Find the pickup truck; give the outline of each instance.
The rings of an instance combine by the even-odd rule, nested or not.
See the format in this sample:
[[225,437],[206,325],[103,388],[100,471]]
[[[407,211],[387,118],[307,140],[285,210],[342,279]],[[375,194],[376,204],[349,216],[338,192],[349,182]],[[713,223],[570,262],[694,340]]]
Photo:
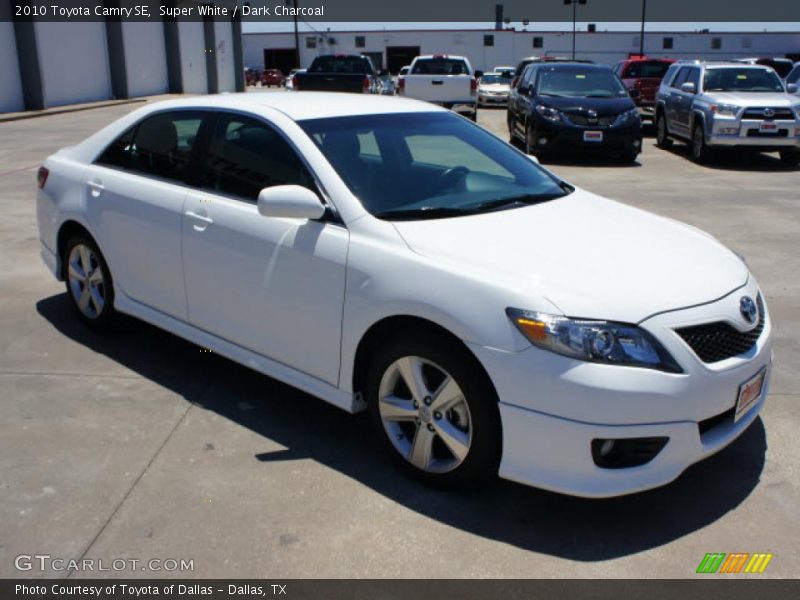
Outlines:
[[323,55],[316,57],[305,72],[299,71],[292,78],[292,89],[296,91],[315,91],[365,93],[379,93],[379,84],[377,75],[371,61],[368,57],[359,55],[337,55]]
[[473,70],[468,59],[462,56],[450,56],[443,54],[417,56],[410,66],[409,72],[403,79],[398,91],[400,95],[429,102],[455,110],[473,120],[477,118],[477,92],[478,84],[477,77],[481,76],[483,72]]

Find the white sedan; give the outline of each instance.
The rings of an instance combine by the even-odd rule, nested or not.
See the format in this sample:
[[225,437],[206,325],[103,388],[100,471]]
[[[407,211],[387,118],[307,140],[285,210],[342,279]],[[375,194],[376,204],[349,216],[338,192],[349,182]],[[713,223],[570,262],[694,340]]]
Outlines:
[[692,464],[732,443],[755,419],[767,396],[771,359],[771,325],[763,295],[743,260],[708,235],[692,227],[608,200],[566,183],[505,142],[458,115],[429,104],[400,98],[300,92],[292,95],[252,94],[195,97],[150,104],[111,124],[83,142],[50,156],[39,171],[37,209],[43,259],[65,288],[77,316],[91,327],[106,328],[118,312],[132,315],[350,411],[370,410],[377,433],[400,465],[431,483],[461,483],[495,475],[568,494],[601,498],[665,485]]

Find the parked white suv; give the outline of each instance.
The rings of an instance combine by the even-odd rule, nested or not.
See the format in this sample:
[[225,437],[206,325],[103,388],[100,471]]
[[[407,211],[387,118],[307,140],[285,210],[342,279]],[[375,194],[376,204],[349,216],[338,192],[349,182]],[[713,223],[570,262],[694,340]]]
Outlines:
[[421,478],[438,483],[456,483],[493,475],[580,496],[611,496],[660,486],[733,441],[755,420],[767,397],[771,360],[771,323],[762,292],[743,261],[708,235],[692,227],[608,200],[570,185],[510,145],[468,121],[430,104],[387,96],[297,92],[192,97],[146,105],[76,145],[56,152],[40,168],[37,210],[42,256],[53,274],[66,282],[67,296],[86,325],[103,329],[120,311],[143,320],[352,412],[368,408],[379,436],[397,462]]
[[417,56],[412,63],[399,93],[410,98],[427,101],[463,113],[471,119],[476,121],[478,102],[478,78],[484,73],[474,71],[467,57],[442,54]]

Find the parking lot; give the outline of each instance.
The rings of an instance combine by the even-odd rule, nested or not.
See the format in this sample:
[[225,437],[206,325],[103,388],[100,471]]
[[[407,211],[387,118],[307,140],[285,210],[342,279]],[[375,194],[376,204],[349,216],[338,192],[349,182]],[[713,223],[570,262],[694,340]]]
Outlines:
[[[650,135],[635,166],[594,157],[566,157],[545,165],[570,182],[631,205],[696,225],[745,256],[764,290],[775,327],[775,362],[770,396],[762,415],[740,439],[716,456],[694,466],[671,485],[644,494],[600,501],[571,498],[501,481],[478,491],[450,492],[431,489],[401,474],[384,454],[363,415],[351,415],[143,323],[127,320],[115,335],[103,336],[85,329],[73,316],[61,283],[54,281],[40,260],[34,202],[36,169],[47,155],[86,136],[140,105],[128,104],[0,124],[0,290],[0,407],[0,577],[43,576],[41,570],[16,571],[15,556],[41,554],[68,559],[193,560],[193,570],[180,576],[293,578],[410,577],[420,578],[635,577],[691,578],[706,552],[770,552],[775,555],[763,577],[800,577],[800,456],[796,439],[800,426],[800,194],[800,171],[783,166],[775,155],[724,155],[708,167],[691,163],[682,143],[661,151]],[[176,576],[175,572],[136,570],[96,572],[44,571],[46,576]],[[506,138],[504,109],[482,109],[477,123]],[[564,243],[569,244],[569,223],[564,223]]]

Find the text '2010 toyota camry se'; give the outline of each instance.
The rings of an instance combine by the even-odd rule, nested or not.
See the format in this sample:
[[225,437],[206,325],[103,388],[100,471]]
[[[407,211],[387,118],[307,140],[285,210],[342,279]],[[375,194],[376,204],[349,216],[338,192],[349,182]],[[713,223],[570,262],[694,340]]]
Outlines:
[[472,481],[495,474],[539,487],[580,496],[614,496],[669,483],[692,464],[728,445],[754,421],[767,394],[771,360],[771,325],[763,295],[744,262],[710,236],[694,228],[592,194],[568,184],[507,143],[452,112],[418,101],[377,96],[298,93],[209,96],[155,103],[131,113],[77,145],[55,153],[40,168],[37,208],[43,258],[56,277],[64,280],[77,315],[92,327],[108,326],[117,311],[132,315],[350,411],[368,410],[385,445],[400,464],[427,481],[445,483]]

